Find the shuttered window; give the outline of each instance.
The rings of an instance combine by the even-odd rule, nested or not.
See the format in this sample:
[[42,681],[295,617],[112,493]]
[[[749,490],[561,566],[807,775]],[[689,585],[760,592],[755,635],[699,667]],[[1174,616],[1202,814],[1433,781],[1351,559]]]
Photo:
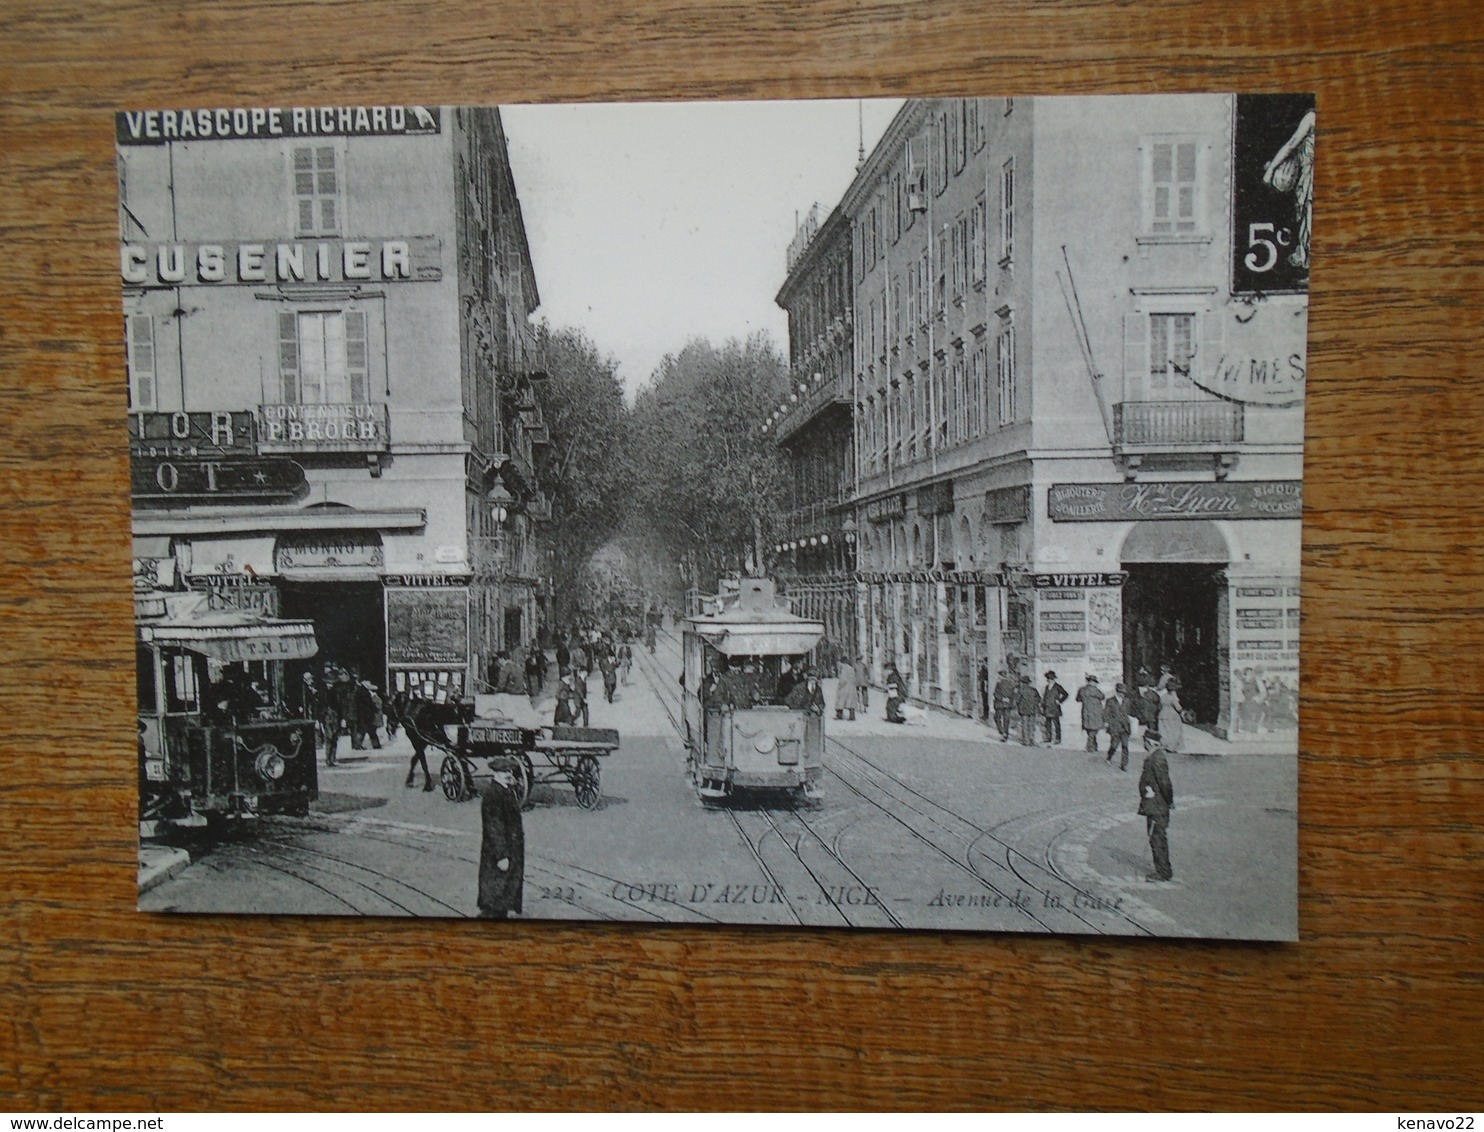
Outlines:
[[337,166],[337,151],[334,145],[293,147],[291,177],[296,210],[296,223],[299,235],[333,235],[341,232],[341,180]]
[[1015,173],[1013,158],[1003,163],[1001,179],[1000,241],[1000,259],[1003,264],[1010,261],[1013,255],[1015,231],[1014,213],[1015,201]]
[[130,405],[131,409],[143,411],[156,409],[158,392],[157,358],[153,315],[148,314],[128,314],[126,318],[126,334]]
[[1197,232],[1198,183],[1197,179],[1198,149],[1195,141],[1158,141],[1150,146],[1149,206],[1150,210],[1149,232],[1158,235],[1192,234]]
[[283,401],[287,404],[331,404],[364,403],[370,400],[367,316],[363,311],[304,311],[279,314],[279,361]]
[[1166,314],[1157,313],[1149,315],[1149,388],[1152,398],[1158,399],[1159,395],[1188,393],[1191,388],[1191,375],[1195,349],[1195,316],[1188,313]]
[[1015,422],[1017,413],[1013,327],[1007,327],[999,335],[996,344],[998,420],[1001,427]]

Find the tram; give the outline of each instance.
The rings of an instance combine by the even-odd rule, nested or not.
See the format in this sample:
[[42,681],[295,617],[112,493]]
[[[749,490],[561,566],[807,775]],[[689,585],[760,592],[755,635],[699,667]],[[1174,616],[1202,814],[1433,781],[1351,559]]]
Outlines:
[[776,694],[785,663],[802,660],[824,637],[824,624],[798,616],[779,604],[771,579],[744,578],[734,591],[720,595],[707,611],[692,614],[682,622],[683,712],[690,768],[695,788],[702,801],[713,802],[733,796],[738,790],[791,790],[811,800],[822,797],[824,730],[822,699],[814,706],[778,702]]
[[207,593],[148,592],[136,595],[139,778],[141,835],[154,836],[164,825],[201,826],[211,819],[246,819],[269,813],[304,814],[318,793],[314,721],[288,705],[285,663],[313,658],[318,647],[311,622],[277,620],[239,609],[212,609]]

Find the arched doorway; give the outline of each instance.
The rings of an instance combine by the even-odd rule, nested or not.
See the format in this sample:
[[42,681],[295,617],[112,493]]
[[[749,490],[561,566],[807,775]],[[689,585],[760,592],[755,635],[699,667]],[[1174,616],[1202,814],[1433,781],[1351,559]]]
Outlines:
[[1180,700],[1200,724],[1217,725],[1222,710],[1220,680],[1224,648],[1225,570],[1229,561],[1229,549],[1220,531],[1210,521],[1196,520],[1144,521],[1134,526],[1124,541],[1120,561],[1129,578],[1123,590],[1123,648],[1125,672],[1134,679],[1142,669],[1157,679],[1161,665],[1168,665],[1181,682]]

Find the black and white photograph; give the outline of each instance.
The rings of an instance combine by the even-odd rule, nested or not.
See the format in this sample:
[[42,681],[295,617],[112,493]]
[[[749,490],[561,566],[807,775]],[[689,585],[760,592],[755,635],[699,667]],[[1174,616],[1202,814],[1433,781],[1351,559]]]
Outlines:
[[1316,129],[1315,97],[1284,93],[556,105],[157,107],[115,113],[138,699],[139,910],[143,912],[520,919],[1297,940],[1300,569],[1305,380]]

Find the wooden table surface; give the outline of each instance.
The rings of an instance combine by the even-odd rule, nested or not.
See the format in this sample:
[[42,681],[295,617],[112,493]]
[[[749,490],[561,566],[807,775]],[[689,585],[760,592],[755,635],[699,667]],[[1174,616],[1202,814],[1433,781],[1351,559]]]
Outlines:
[[[49,1111],[312,1108],[624,1107],[1356,1108],[1449,1111],[1484,1105],[1484,842],[1481,832],[1481,457],[1481,16],[1475,0],[1148,2],[1105,0],[808,0],[452,3],[391,0],[323,4],[6,0],[0,8],[0,359],[0,698],[0,877],[0,1106]],[[1317,90],[1321,128],[1315,225],[1305,506],[1300,865],[1302,942],[1286,946],[918,934],[248,918],[167,918],[136,914],[128,489],[111,110],[141,106],[1233,90]]]

